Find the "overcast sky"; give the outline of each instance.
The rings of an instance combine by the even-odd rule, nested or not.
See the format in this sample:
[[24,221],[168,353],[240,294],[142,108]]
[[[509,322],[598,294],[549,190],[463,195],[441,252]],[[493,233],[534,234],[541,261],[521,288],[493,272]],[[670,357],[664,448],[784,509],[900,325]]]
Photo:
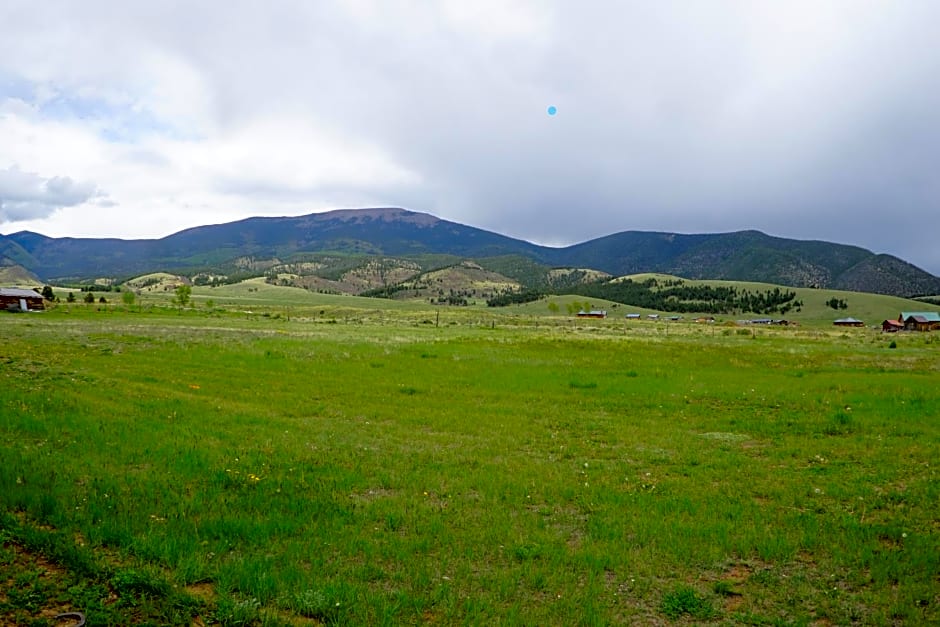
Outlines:
[[3,0],[0,4],[0,234],[28,229],[52,236],[162,237],[184,228],[260,215],[296,215],[343,207],[399,206],[543,244],[568,244],[623,230],[710,232],[756,229],[778,236],[836,241],[894,254],[940,275],[940,3],[933,0],[839,1],[423,0],[337,0],[178,2]]

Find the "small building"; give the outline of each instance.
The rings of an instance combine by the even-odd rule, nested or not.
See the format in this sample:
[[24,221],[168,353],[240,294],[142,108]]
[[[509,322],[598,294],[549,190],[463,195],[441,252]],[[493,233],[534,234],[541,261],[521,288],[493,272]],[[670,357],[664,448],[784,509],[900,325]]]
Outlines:
[[836,326],[849,327],[864,327],[864,322],[860,320],[851,317],[844,318],[835,320],[833,324]]
[[710,316],[706,317],[702,316],[695,319],[694,322],[699,323],[713,323],[715,322],[715,318]]
[[647,317],[648,319],[653,320],[657,320],[659,319],[659,315],[657,314],[648,314]]
[[33,290],[18,288],[0,288],[0,310],[17,311],[40,311],[45,309],[44,300],[42,295]]
[[586,311],[582,310],[577,313],[577,317],[582,318],[606,318],[607,314],[606,310],[594,310]]
[[904,329],[904,324],[896,320],[890,319],[883,321],[882,326],[882,332],[896,332],[900,331]]
[[903,323],[905,330],[927,331],[940,330],[940,312],[901,312],[898,321]]
[[642,316],[638,313],[629,313],[625,315],[626,319],[634,320],[642,318],[640,317]]

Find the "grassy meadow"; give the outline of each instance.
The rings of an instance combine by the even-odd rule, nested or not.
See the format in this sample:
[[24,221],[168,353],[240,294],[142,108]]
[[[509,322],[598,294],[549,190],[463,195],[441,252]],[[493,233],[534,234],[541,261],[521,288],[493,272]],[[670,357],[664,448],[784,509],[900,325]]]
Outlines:
[[940,620],[940,334],[881,335],[868,329],[752,329],[686,324],[628,324],[621,320],[577,321],[471,309],[442,311],[405,303],[362,310],[352,296],[273,307],[265,285],[194,293],[197,308],[71,306],[39,314],[0,316],[0,624],[55,625],[58,612],[84,611],[89,625],[519,624],[524,625],[682,624],[751,625],[937,624]]

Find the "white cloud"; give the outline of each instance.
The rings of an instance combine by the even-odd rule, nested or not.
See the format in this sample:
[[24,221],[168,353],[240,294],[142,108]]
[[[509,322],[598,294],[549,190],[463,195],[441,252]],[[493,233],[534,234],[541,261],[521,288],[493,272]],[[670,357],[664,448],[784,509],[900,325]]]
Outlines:
[[61,208],[80,205],[101,195],[93,184],[77,182],[66,176],[55,176],[47,178],[14,168],[0,169],[0,222],[16,222],[48,217]]

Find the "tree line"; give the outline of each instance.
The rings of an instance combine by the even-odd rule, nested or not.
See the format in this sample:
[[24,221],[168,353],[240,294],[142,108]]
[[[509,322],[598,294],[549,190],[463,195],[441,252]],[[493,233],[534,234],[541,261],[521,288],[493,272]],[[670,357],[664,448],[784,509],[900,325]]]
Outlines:
[[[679,281],[660,282],[652,278],[638,283],[629,279],[613,282],[603,280],[565,288],[566,293],[593,298],[602,299],[642,308],[678,313],[699,312],[717,314],[741,313],[772,314],[784,315],[792,310],[800,310],[804,304],[796,298],[796,292],[775,288],[762,291],[753,291],[730,286],[689,285]],[[555,294],[551,291],[529,289],[513,292],[504,292],[487,300],[488,306],[497,307],[530,302]]]
[[667,287],[660,287],[655,278],[638,283],[628,279],[623,281],[589,283],[573,288],[571,292],[579,295],[610,300],[618,303],[662,311],[681,313],[697,312],[719,314],[746,312],[761,314],[785,314],[792,309],[800,309],[803,302],[795,300],[796,292],[775,288],[757,292],[730,286],[693,285],[669,283]]

